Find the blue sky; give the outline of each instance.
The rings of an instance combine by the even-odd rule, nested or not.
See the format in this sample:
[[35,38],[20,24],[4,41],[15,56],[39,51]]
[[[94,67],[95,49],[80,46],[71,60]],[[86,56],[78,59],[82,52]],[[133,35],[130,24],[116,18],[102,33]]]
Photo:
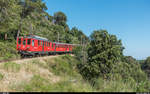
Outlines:
[[68,20],[68,24],[70,28],[74,27],[75,26],[81,30],[88,36],[92,33],[93,30],[105,29],[111,34],[115,34],[118,38],[122,40],[123,46],[125,47],[124,54],[125,55],[132,56],[137,59],[144,59],[149,56],[150,56],[150,0],[44,0],[48,8],[47,12],[52,16],[55,12],[60,11],[64,12],[67,16]]

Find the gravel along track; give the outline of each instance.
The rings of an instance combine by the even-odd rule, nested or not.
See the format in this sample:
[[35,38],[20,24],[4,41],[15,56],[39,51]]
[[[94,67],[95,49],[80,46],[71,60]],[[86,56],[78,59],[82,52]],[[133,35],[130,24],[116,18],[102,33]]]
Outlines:
[[38,59],[51,58],[59,56],[62,56],[60,55],[51,55],[49,56],[36,57],[32,57],[28,58],[17,59],[5,60],[1,60],[0,63],[5,63],[10,61],[13,62],[20,62],[29,61],[33,59]]

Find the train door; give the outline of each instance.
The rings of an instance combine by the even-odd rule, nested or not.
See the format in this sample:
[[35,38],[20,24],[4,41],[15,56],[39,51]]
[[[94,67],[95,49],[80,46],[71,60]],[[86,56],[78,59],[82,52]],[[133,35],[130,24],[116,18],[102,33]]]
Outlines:
[[54,50],[56,55],[56,48],[57,44],[53,44],[54,46]]
[[44,41],[42,41],[42,51],[44,54]]

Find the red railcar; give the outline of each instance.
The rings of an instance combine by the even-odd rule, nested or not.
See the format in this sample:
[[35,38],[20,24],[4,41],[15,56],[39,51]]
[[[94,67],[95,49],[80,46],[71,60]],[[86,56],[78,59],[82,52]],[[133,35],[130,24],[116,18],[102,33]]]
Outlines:
[[72,51],[72,49],[74,45],[72,44],[60,43],[56,42],[52,42],[48,40],[48,39],[33,35],[27,35],[29,36],[21,37],[17,38],[17,44],[16,48],[21,55],[34,55],[49,54],[64,53],[71,53]]

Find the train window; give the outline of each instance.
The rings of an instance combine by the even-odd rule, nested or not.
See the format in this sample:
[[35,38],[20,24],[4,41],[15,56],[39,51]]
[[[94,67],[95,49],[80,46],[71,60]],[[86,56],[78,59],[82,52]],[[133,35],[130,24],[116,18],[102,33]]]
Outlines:
[[53,42],[52,44],[52,49],[53,47]]
[[26,45],[26,39],[23,40],[23,45]]
[[49,44],[47,41],[47,46],[48,48],[48,44]]
[[42,46],[42,42],[41,40],[41,44]]
[[27,45],[30,45],[31,41],[29,38],[27,41]]
[[40,40],[38,40],[38,44],[40,47]]
[[20,38],[18,43],[21,44],[21,38]]
[[34,40],[32,40],[32,46],[34,46]]
[[45,41],[45,45],[46,47],[46,43]]

